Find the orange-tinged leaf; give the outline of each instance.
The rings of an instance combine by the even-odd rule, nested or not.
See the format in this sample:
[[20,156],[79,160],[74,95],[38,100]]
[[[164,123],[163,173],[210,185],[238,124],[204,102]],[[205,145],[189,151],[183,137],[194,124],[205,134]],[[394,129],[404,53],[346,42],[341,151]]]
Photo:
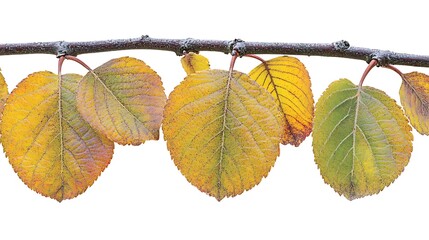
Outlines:
[[106,136],[113,141],[123,145],[129,144],[136,145],[143,143],[147,140],[159,140],[159,129],[162,121],[163,113],[163,108],[165,104],[166,98],[161,80],[157,73],[154,71],[142,61],[134,58],[126,57],[119,58],[111,60],[85,75],[80,83],[77,96],[78,110],[86,121],[95,129]]
[[402,172],[408,163],[412,150],[412,139],[411,128],[401,109],[396,102],[380,90],[367,86],[360,88],[347,79],[341,79],[330,84],[328,88],[319,99],[316,105],[313,134],[313,148],[315,160],[325,181],[336,191],[350,200],[378,193],[393,182]]
[[291,144],[298,146],[311,132],[314,113],[314,104],[313,95],[311,89],[311,83],[309,75],[305,67],[297,58],[285,56],[280,56],[264,62],[259,65],[250,72],[249,76],[270,92],[281,108],[285,117],[284,125],[284,133],[282,139],[282,144]]
[[7,100],[3,115],[2,134],[2,141],[4,149],[14,170],[28,187],[45,196],[53,198],[59,201],[72,198],[84,192],[97,178],[110,162],[113,153],[114,143],[95,132],[80,116],[77,111],[75,93],[81,76],[73,74],[63,75],[61,79],[56,75],[46,71],[32,74],[22,81],[12,92]]
[[191,52],[186,54],[181,58],[182,67],[188,75],[199,71],[207,70],[211,67],[207,58],[201,55],[196,53]]
[[178,168],[191,184],[197,187],[200,191],[205,192],[214,197],[219,201],[226,197],[238,195],[258,184],[269,172],[279,154],[279,144],[282,132],[281,125],[283,116],[277,104],[269,93],[246,75],[235,71],[230,77],[229,72],[220,70],[207,70],[188,75],[183,82],[172,91],[167,102],[164,114],[163,129],[165,139],[173,160]]
[[4,78],[1,72],[0,73],[0,121],[1,123],[2,115],[2,114],[6,100],[9,94],[8,93],[7,83],[6,83]]
[[429,135],[429,76],[422,73],[414,72],[410,72],[412,73],[404,74],[404,78],[399,92],[400,96],[401,103],[412,125],[420,134]]

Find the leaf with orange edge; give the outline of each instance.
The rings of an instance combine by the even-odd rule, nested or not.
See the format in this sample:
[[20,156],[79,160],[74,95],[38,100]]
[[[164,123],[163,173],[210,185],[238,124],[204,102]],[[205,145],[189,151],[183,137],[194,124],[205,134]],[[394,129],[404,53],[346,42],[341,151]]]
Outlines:
[[161,80],[157,73],[142,61],[134,58],[126,57],[115,59],[109,61],[85,75],[79,85],[77,96],[77,100],[78,110],[86,121],[95,129],[106,136],[113,141],[123,145],[131,144],[136,145],[142,144],[147,140],[158,140],[163,111],[166,99]]
[[291,144],[297,146],[311,133],[314,114],[314,102],[311,87],[311,83],[309,75],[305,67],[297,58],[285,56],[281,56],[265,61],[253,69],[249,74],[249,76],[270,92],[281,108],[285,117],[284,128],[284,134],[282,140],[282,144]]
[[403,75],[403,79],[401,87],[399,92],[400,94],[401,105],[402,105],[408,118],[409,118],[411,124],[420,134],[429,135],[429,76],[425,74],[417,72],[412,72]]
[[181,63],[183,68],[187,74],[188,75],[196,72],[210,69],[210,65],[208,59],[205,57],[199,54],[192,52],[185,54],[181,59]]
[[77,112],[75,94],[81,76],[74,74],[64,75],[60,78],[53,73],[45,71],[32,74],[18,84],[7,100],[3,117],[3,123],[1,127],[3,148],[14,170],[25,184],[33,190],[43,195],[60,201],[73,198],[82,193],[94,182],[111,161],[114,145],[111,141],[95,132],[81,117]]
[[282,132],[281,125],[284,120],[279,107],[269,93],[246,75],[235,71],[230,75],[228,71],[218,70],[205,70],[187,76],[183,82],[172,91],[166,104],[163,123],[164,138],[167,142],[167,146],[176,165],[189,182],[199,189],[220,201],[225,197],[235,196],[257,185],[269,172],[279,154],[279,145]]

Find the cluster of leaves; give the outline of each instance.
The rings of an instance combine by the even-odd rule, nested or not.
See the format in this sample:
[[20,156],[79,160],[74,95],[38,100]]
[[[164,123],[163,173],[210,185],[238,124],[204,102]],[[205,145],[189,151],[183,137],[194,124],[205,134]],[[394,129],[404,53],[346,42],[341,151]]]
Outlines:
[[1,129],[1,139],[5,153],[14,169],[23,182],[30,188],[45,196],[53,198],[59,201],[75,197],[86,190],[109,164],[113,155],[114,143],[139,145],[147,140],[158,139],[164,105],[166,100],[160,77],[142,61],[132,58],[126,57],[112,60],[89,72],[83,77],[76,74],[57,75],[47,71],[33,73],[17,85],[8,98],[4,108]]
[[[405,111],[381,90],[362,86],[363,78],[358,86],[346,79],[335,80],[321,96],[315,108],[309,75],[304,65],[295,57],[283,56],[266,61],[256,56],[248,55],[262,62],[247,74],[234,70],[235,55],[228,70],[210,69],[209,61],[201,55],[188,52],[181,61],[187,76],[170,94],[167,100],[159,75],[142,61],[134,58],[126,57],[111,60],[93,70],[73,56],[62,56],[60,60],[58,75],[47,71],[33,73],[19,83],[9,96],[4,79],[0,72],[0,98],[2,111],[1,140],[5,152],[13,168],[23,182],[30,188],[43,195],[60,201],[72,198],[84,192],[98,177],[111,161],[115,142],[122,145],[139,145],[148,140],[158,140],[161,125],[168,148],[175,164],[188,181],[199,189],[220,201],[225,197],[235,196],[255,186],[268,174],[280,152],[280,144],[291,144],[297,147],[312,131],[314,157],[323,178],[335,191],[349,199],[357,198],[377,193],[390,184],[400,175],[410,158],[413,138],[407,117],[420,134],[429,134],[429,97],[428,76],[418,73],[401,74],[394,66],[387,66],[400,74],[403,80],[400,92],[401,102]],[[89,70],[85,76],[74,74],[61,75],[61,66],[64,59],[76,60]]]

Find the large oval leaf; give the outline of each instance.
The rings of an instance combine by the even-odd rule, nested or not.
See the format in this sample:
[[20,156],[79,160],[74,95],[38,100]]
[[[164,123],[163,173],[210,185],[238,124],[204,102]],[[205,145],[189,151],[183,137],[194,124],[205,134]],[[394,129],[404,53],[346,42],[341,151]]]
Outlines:
[[160,76],[142,61],[134,58],[126,57],[120,58],[111,60],[85,75],[79,86],[77,97],[78,109],[86,121],[95,129],[101,133],[105,134],[109,139],[123,145],[129,144],[136,145],[143,143],[147,140],[158,140],[159,136],[159,130],[162,119],[163,109],[166,99]]
[[314,110],[314,104],[313,95],[311,89],[311,83],[309,75],[305,67],[297,58],[285,56],[280,56],[264,62],[259,65],[250,72],[249,76],[270,92],[281,108],[285,117],[284,126],[284,134],[282,140],[282,144],[292,144],[297,146],[312,132],[312,126]]
[[400,96],[401,103],[412,125],[420,134],[429,135],[429,76],[422,73],[412,72],[413,73],[404,74],[404,78],[399,92]]
[[60,80],[56,74],[48,72],[38,72],[27,77],[13,90],[7,101],[4,111],[2,129],[2,139],[4,149],[12,166],[24,183],[30,188],[41,194],[55,199],[59,201],[75,197],[85,191],[97,178],[110,162],[113,152],[114,144],[106,138],[97,134],[80,116],[77,112],[75,94],[81,75],[64,75]]
[[409,160],[412,149],[412,140],[411,127],[399,106],[383,92],[374,88],[368,87],[359,88],[347,79],[342,79],[332,83],[320,98],[316,106],[313,134],[313,148],[315,160],[326,183],[330,184],[338,193],[351,200],[357,198],[377,193],[394,181],[401,173]]
[[165,118],[163,122],[163,132],[172,157],[176,165],[188,181],[204,192],[220,200],[227,196],[235,196],[251,188],[260,182],[263,177],[267,176],[279,153],[279,144],[282,131],[281,130],[282,115],[278,106],[268,92],[244,74],[235,71],[231,76],[227,71],[217,70],[208,70],[189,75],[170,95],[165,110]]

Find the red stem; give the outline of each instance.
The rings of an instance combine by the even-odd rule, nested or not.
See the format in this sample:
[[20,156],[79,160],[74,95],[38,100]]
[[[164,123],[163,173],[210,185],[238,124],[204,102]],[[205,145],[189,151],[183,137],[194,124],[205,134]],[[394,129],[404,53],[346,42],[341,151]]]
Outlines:
[[230,73],[231,74],[234,68],[237,57],[238,59],[238,54],[234,55],[233,55],[231,59],[229,71]]
[[[86,64],[81,60],[78,58],[74,56],[68,55],[63,56],[65,59],[70,60],[71,60],[78,63],[89,71],[92,71],[92,69]],[[61,57],[60,58],[61,60]]]
[[265,63],[265,60],[258,56],[253,54],[247,54],[243,56],[248,57],[256,59],[262,62],[263,63]]
[[392,65],[388,64],[384,66],[386,68],[392,70],[398,74],[403,79],[405,79],[405,77],[403,73],[397,68]]
[[60,76],[61,78],[62,66],[63,65],[65,58],[65,56],[61,56],[60,58],[59,56],[58,67],[58,76]]
[[359,89],[362,88],[363,83],[365,79],[368,74],[378,63],[379,62],[375,59],[372,59],[365,70],[362,76],[358,86],[359,86]]

